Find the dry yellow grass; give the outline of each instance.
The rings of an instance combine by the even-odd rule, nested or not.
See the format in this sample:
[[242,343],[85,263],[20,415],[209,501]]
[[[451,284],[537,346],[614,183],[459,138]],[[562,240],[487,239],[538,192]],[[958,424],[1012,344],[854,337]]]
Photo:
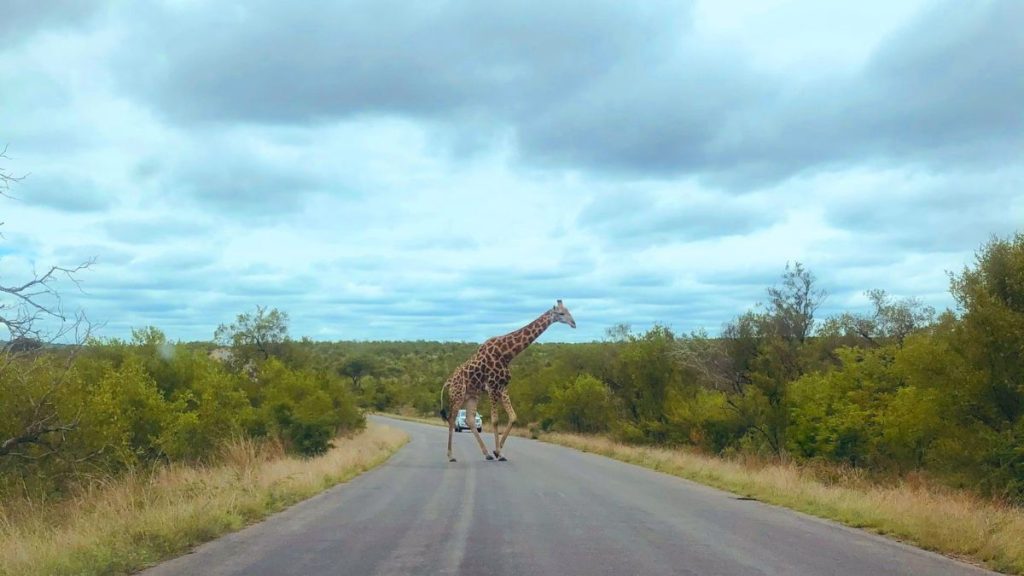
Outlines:
[[606,456],[689,479],[739,494],[900,539],[917,546],[1010,573],[1024,574],[1024,510],[983,499],[969,493],[911,481],[888,486],[873,484],[854,473],[844,474],[840,471],[824,476],[820,470],[789,464],[743,463],[703,455],[689,451],[630,446],[604,438],[565,434],[544,434],[542,440]]
[[321,457],[306,460],[282,455],[280,448],[241,440],[225,449],[223,464],[208,467],[168,466],[152,474],[130,474],[95,487],[57,504],[22,501],[0,503],[0,574],[20,575],[43,574],[124,574],[180,553],[197,544],[243,526],[355,476],[383,462],[409,439],[396,429],[370,424],[366,430],[349,438],[339,438],[334,448]]

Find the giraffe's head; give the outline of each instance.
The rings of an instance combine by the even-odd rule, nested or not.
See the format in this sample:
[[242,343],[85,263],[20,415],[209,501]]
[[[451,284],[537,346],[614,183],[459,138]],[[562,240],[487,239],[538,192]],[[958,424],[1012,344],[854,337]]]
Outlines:
[[568,325],[572,328],[576,328],[576,324],[570,312],[563,304],[562,300],[557,300],[556,305],[552,308],[551,312],[556,322],[564,323]]

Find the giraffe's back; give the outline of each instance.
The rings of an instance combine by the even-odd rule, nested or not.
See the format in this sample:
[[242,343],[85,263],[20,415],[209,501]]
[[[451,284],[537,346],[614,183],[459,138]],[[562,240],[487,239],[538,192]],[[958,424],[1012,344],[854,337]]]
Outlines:
[[457,371],[466,382],[467,393],[478,395],[482,393],[489,393],[494,389],[502,389],[507,386],[510,375],[507,361],[492,349],[482,346],[473,357],[466,361]]

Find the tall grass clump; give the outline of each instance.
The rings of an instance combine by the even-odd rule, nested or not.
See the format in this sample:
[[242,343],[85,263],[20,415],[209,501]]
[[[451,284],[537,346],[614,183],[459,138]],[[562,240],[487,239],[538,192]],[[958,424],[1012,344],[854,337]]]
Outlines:
[[309,458],[285,453],[282,443],[241,437],[222,445],[217,464],[173,464],[146,469],[132,469],[118,476],[86,484],[62,498],[26,497],[4,500],[0,505],[0,575],[102,574],[128,573],[180,553],[202,542],[237,529],[378,465],[407,441],[407,435],[389,427],[371,425],[363,431],[334,439],[333,446],[321,455]]

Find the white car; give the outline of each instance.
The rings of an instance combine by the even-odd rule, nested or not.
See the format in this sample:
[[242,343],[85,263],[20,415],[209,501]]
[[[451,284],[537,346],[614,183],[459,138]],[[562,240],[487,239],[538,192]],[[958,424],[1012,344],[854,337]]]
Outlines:
[[[466,409],[460,409],[457,415],[455,425],[455,431],[460,432],[469,428],[466,422]],[[478,411],[475,416],[475,422],[477,431],[482,433],[482,420]]]

